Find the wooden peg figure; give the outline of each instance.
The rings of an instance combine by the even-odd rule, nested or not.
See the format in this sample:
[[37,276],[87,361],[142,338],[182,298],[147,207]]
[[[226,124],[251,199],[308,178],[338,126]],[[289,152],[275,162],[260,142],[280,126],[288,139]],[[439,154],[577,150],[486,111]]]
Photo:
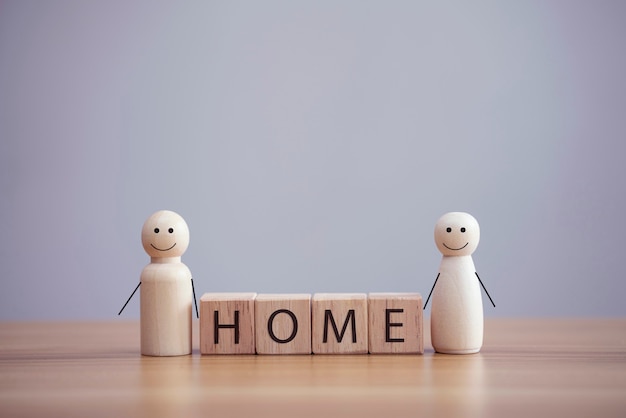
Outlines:
[[163,210],[155,213],[146,220],[142,229],[142,240],[143,248],[151,258],[150,263],[142,270],[140,282],[135,291],[141,286],[140,301],[141,354],[149,356],[172,356],[187,355],[191,353],[192,345],[192,297],[195,302],[195,294],[191,273],[187,266],[180,261],[189,244],[189,229],[183,218],[175,212]]
[[433,347],[436,352],[451,354],[467,354],[480,352],[483,341],[483,311],[480,285],[482,286],[494,307],[493,302],[477,273],[471,255],[477,247],[480,239],[480,232],[477,220],[468,213],[458,212],[451,212],[442,216],[436,224],[434,234],[436,245],[443,256],[437,277],[424,307],[432,295],[433,300],[431,310],[431,338]]

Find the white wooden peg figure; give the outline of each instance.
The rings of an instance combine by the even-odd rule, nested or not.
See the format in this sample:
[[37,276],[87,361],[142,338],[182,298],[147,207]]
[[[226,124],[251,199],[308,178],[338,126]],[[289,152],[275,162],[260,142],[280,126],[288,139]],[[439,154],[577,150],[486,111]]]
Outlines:
[[189,244],[189,229],[183,218],[175,212],[163,210],[155,213],[146,220],[142,229],[142,243],[145,250],[151,258],[151,262],[142,271],[140,281],[128,300],[129,300],[141,285],[140,303],[141,354],[149,356],[177,356],[190,354],[192,347],[192,297],[195,303],[195,293],[191,273],[187,266],[180,261]]
[[434,234],[436,245],[443,256],[437,277],[425,304],[424,310],[432,294],[431,321],[431,338],[433,347],[436,352],[451,354],[467,354],[480,352],[483,341],[483,310],[481,292],[481,285],[495,308],[493,302],[476,271],[471,254],[476,250],[480,237],[478,221],[468,213],[458,212],[451,212],[442,216],[436,224]]

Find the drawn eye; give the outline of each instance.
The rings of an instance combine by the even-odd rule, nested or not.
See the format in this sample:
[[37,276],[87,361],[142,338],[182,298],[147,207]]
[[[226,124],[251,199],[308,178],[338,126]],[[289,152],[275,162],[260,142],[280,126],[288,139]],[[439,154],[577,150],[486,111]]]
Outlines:
[[446,230],[449,234],[452,230],[449,226]]
[[174,232],[174,229],[173,228],[169,228],[168,231],[170,234]]
[[463,233],[467,232],[466,231],[466,229],[467,228],[463,227],[459,230]]
[[160,228],[155,228],[154,231],[154,233],[158,234],[160,230],[158,229]]

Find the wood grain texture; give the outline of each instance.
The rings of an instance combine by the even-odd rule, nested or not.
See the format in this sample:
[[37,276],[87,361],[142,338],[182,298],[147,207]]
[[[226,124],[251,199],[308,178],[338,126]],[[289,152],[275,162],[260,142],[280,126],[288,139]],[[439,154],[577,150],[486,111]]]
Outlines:
[[139,354],[139,322],[44,323],[0,323],[0,416],[15,417],[109,417],[113,416],[156,417],[186,416],[299,417],[357,416],[362,417],[398,416],[525,417],[533,416],[576,417],[625,417],[626,410],[626,319],[486,319],[484,344],[481,353],[461,356],[435,354],[430,347],[429,320],[425,318],[425,355],[199,356],[198,332],[194,332],[193,355],[177,357],[146,357]]
[[258,294],[255,300],[255,319],[256,353],[261,354],[311,354],[311,294]]
[[256,293],[205,293],[200,299],[200,350],[202,354],[255,354],[255,312],[254,308]]
[[369,347],[369,352],[373,354],[396,353],[409,353],[422,354],[424,349],[423,336],[423,321],[422,298],[419,293],[369,293],[368,298],[368,309],[369,325],[368,329]]
[[319,293],[314,295],[312,299],[311,317],[312,325],[312,353],[317,354],[364,354],[368,352],[368,328],[367,295],[359,293],[329,293],[323,294]]

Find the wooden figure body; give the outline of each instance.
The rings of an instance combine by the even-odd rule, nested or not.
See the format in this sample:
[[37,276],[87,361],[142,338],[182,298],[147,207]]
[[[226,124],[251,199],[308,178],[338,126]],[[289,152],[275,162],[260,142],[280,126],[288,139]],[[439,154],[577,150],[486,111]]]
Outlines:
[[141,354],[151,356],[172,356],[187,355],[191,353],[192,335],[192,296],[195,301],[195,295],[191,273],[187,266],[181,262],[181,257],[188,247],[189,241],[189,230],[183,218],[174,211],[159,211],[150,216],[142,227],[142,243],[145,250],[151,258],[151,262],[142,271],[139,285],[135,290],[140,287]]
[[141,354],[151,356],[171,356],[186,355],[191,353],[192,328],[192,302],[190,296],[192,294],[191,273],[187,266],[182,263],[179,256],[177,261],[173,258],[152,258],[151,263],[144,268],[141,274],[140,305],[141,337]]
[[481,290],[482,283],[476,272],[471,255],[477,247],[480,237],[479,225],[475,218],[466,213],[458,212],[444,214],[437,222],[434,235],[437,246],[443,256],[436,281],[431,292],[433,298],[431,312],[431,338],[433,347],[437,352],[451,354],[466,354],[479,352],[483,342],[483,312]]

